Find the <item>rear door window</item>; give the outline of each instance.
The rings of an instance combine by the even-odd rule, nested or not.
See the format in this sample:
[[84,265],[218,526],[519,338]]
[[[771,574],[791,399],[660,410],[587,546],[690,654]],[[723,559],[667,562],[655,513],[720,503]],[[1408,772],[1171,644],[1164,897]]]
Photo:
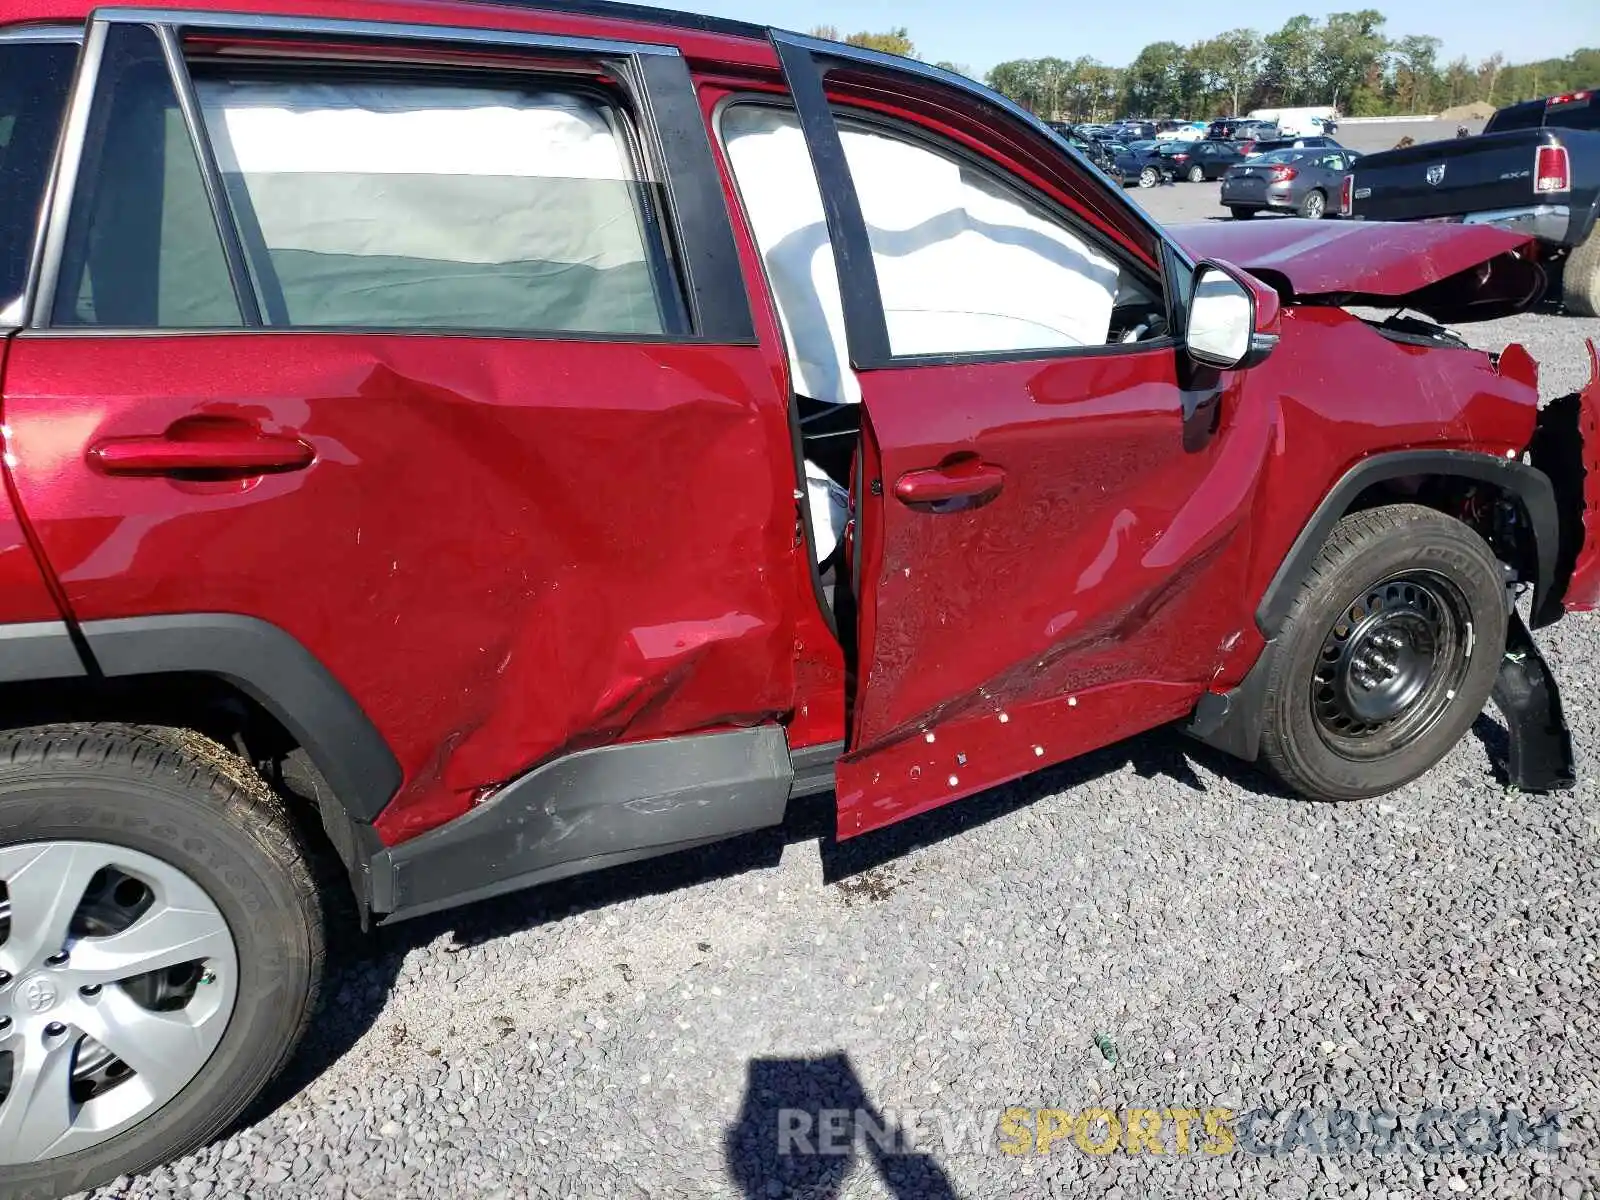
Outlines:
[[1571,98],[1561,97],[1549,102],[1545,114],[1545,126],[1586,130],[1600,130],[1600,105],[1594,92],[1572,94]]
[[676,299],[669,293],[622,116],[597,93],[511,81],[320,79],[201,78],[195,82],[200,105],[268,324],[302,327],[426,327],[641,335],[666,333]]
[[20,301],[26,287],[35,236],[78,52],[77,41],[64,34],[60,41],[0,39],[0,324],[17,324],[21,322]]

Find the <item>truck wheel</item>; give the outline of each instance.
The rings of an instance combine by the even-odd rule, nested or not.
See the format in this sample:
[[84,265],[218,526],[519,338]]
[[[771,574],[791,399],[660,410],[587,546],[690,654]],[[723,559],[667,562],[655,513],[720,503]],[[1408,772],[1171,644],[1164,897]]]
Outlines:
[[1160,173],[1155,166],[1147,166],[1141,170],[1138,179],[1138,186],[1142,188],[1154,188],[1160,181]]
[[1576,316],[1600,316],[1600,225],[1597,226],[1580,245],[1573,249],[1563,265],[1563,299],[1566,309]]
[[1463,522],[1422,506],[1398,505],[1351,513],[1334,528],[1270,650],[1261,745],[1262,761],[1294,791],[1312,800],[1356,800],[1389,792],[1429,770],[1461,739],[1488,701],[1502,657],[1508,613],[1502,568],[1486,543]]
[[1323,192],[1317,189],[1312,189],[1301,201],[1299,207],[1299,214],[1303,219],[1318,220],[1322,219],[1326,211],[1326,198]]
[[1248,207],[1230,206],[1230,214],[1233,219],[1238,220],[1242,220],[1251,218],[1255,210]]
[[305,1030],[318,988],[324,948],[319,901],[299,842],[282,803],[245,764],[205,738],[184,731],[113,725],[56,725],[0,734],[0,999],[0,1195],[57,1198],[173,1158],[218,1136],[277,1073]]

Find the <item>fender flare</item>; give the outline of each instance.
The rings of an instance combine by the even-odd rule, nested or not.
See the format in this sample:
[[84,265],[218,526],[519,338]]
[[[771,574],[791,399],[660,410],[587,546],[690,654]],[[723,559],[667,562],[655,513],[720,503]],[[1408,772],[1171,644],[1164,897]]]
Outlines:
[[232,683],[273,715],[306,751],[350,820],[366,825],[373,821],[399,789],[403,771],[383,736],[343,686],[303,644],[281,628],[261,620],[232,614],[198,613],[87,621],[78,628],[95,670],[108,678],[177,673],[209,675]]
[[1329,491],[1300,532],[1264,592],[1256,610],[1256,625],[1268,643],[1276,638],[1306,577],[1332,530],[1358,496],[1373,485],[1400,478],[1419,476],[1445,476],[1489,483],[1516,496],[1524,507],[1535,541],[1536,570],[1532,612],[1533,629],[1550,624],[1562,615],[1555,584],[1560,537],[1560,516],[1552,484],[1547,474],[1525,463],[1473,452],[1430,449],[1385,453],[1362,460],[1350,468]]

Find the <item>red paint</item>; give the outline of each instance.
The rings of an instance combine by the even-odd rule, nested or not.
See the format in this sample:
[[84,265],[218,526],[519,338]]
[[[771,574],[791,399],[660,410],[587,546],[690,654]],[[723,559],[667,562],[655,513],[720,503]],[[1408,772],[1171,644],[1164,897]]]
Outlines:
[[[12,343],[5,387],[18,490],[79,620],[185,611],[244,613],[274,623],[300,639],[359,701],[401,761],[406,783],[378,827],[395,842],[465,811],[474,793],[573,747],[777,719],[795,705],[794,487],[788,430],[767,359],[758,349],[417,336],[242,333],[183,337],[18,336]],[[113,439],[150,437],[196,419],[247,422],[266,436],[306,441],[317,461],[302,471],[197,487],[161,478],[109,478],[85,461],[85,448]]]
[[1585,474],[1583,487],[1584,509],[1583,518],[1584,542],[1566,591],[1564,606],[1568,611],[1590,612],[1600,606],[1600,354],[1593,340],[1586,340],[1591,368],[1590,379],[1580,394],[1579,428],[1583,436],[1583,463]]
[[[1527,446],[1538,400],[1526,357],[1396,344],[1337,307],[1293,307],[1290,299],[1355,291],[1400,297],[1521,249],[1526,239],[1484,228],[1220,222],[1179,234],[1194,253],[1234,261],[1288,287],[1255,285],[1259,329],[1282,339],[1268,361],[1247,372],[1196,372],[1173,345],[999,363],[927,365],[866,372],[858,526],[846,540],[864,581],[856,663],[849,665],[818,604],[796,527],[787,358],[758,257],[720,162],[759,343],[748,347],[379,334],[253,333],[159,337],[21,335],[10,343],[3,388],[15,467],[6,475],[60,584],[53,599],[15,511],[0,503],[0,619],[15,621],[213,611],[255,615],[298,637],[354,695],[400,759],[405,782],[377,828],[391,845],[461,814],[481,792],[573,748],[761,722],[784,722],[796,748],[850,737],[838,777],[840,835],[861,833],[1186,715],[1203,693],[1237,684],[1261,652],[1256,603],[1311,512],[1352,463],[1389,449],[1443,445],[1501,457]],[[1151,263],[1160,244],[1120,191],[973,97],[879,67],[830,75],[834,99],[913,122],[986,157]],[[540,31],[677,45],[699,72],[705,113],[731,92],[778,87],[776,55],[764,40],[511,6],[326,0],[315,15]],[[84,0],[31,0],[17,19],[83,19]],[[1568,596],[1600,594],[1600,553],[1587,547]],[[238,0],[234,11],[304,13],[304,0]],[[1590,428],[1600,405],[1600,381],[1585,393]]]
[[1251,271],[1268,273],[1285,279],[1296,297],[1351,293],[1399,298],[1504,254],[1523,251],[1534,244],[1531,238],[1494,227],[1415,223],[1320,222],[1274,220],[1254,222],[1218,221],[1172,227],[1173,236],[1196,257],[1228,259]]

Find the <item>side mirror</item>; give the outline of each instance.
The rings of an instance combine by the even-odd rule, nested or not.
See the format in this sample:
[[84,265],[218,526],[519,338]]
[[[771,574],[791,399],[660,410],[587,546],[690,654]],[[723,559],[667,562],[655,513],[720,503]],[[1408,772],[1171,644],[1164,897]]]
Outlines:
[[1197,265],[1187,312],[1185,334],[1187,352],[1198,363],[1220,369],[1239,369],[1253,366],[1265,359],[1277,344],[1278,297],[1272,289],[1230,264],[1208,260]]

